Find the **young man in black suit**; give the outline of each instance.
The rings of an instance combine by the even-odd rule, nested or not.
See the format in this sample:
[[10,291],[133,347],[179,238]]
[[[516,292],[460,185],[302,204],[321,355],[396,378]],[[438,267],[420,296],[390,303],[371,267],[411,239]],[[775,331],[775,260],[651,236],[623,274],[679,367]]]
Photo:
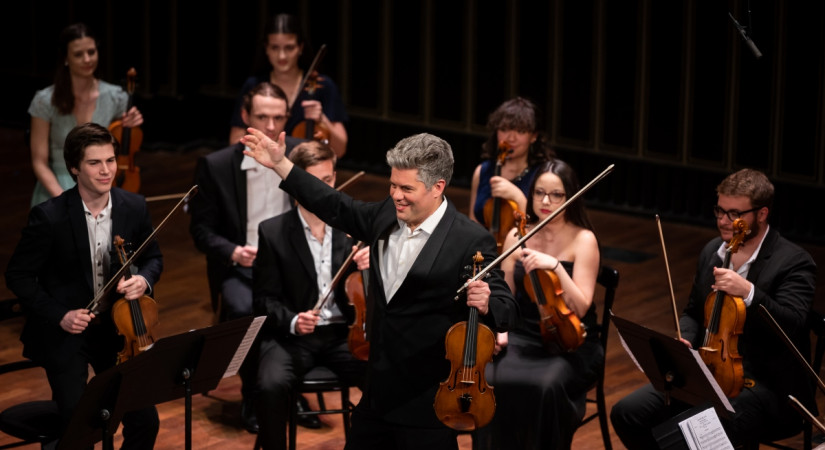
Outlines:
[[[124,345],[116,330],[109,309],[119,296],[132,300],[149,294],[160,276],[163,266],[161,254],[156,241],[149,242],[132,266],[138,270],[130,279],[120,278],[113,294],[104,299],[94,312],[85,308],[117,270],[111,268],[113,238],[117,235],[139,247],[153,231],[145,198],[111,186],[116,173],[117,143],[107,129],[97,124],[88,123],[75,128],[68,134],[64,147],[64,160],[77,185],[58,196],[32,208],[28,221],[6,271],[7,286],[20,300],[26,314],[26,322],[21,337],[24,347],[23,355],[43,366],[65,427],[68,423],[86,385],[89,364],[97,374],[112,367]],[[157,410],[152,408],[128,413],[124,416],[123,449],[153,449],[159,426]]]
[[[256,257],[259,223],[291,209],[290,197],[278,187],[279,177],[243,154],[244,144],[237,143],[198,159],[194,183],[199,186],[199,192],[190,203],[191,220],[190,231],[196,247],[207,256],[207,274],[213,306],[221,320],[229,320],[252,315],[252,266]],[[246,94],[241,116],[250,126],[255,127],[275,139],[282,130],[289,116],[287,97],[281,87],[263,81]],[[239,370],[242,383],[241,419],[245,428],[254,433],[258,431],[254,402],[256,373],[255,354],[250,354]],[[316,416],[311,416],[301,424],[315,428],[321,426]],[[287,137],[288,150],[301,140]]]
[[454,301],[457,290],[467,282],[465,267],[472,264],[472,256],[480,251],[488,263],[497,256],[496,243],[488,231],[459,212],[443,194],[452,174],[454,160],[449,144],[435,135],[421,134],[405,138],[386,154],[391,169],[389,197],[382,202],[370,203],[356,201],[296,167],[285,155],[284,135],[276,141],[251,127],[242,141],[249,147],[248,154],[266,166],[274,169],[283,180],[281,187],[325,222],[370,245],[370,290],[367,322],[370,345],[369,367],[363,395],[354,413],[346,449],[457,449],[456,433],[440,422],[432,406],[440,383],[450,375],[450,362],[445,359],[445,334],[454,323],[467,320],[470,306],[478,309],[481,321],[497,331],[506,331],[513,325],[517,311],[514,300],[498,269],[492,270],[489,278],[470,283],[460,301]]
[[[264,315],[268,318],[260,334],[260,346],[257,411],[260,428],[258,441],[263,449],[286,449],[286,427],[292,388],[313,366],[322,365],[334,371],[345,384],[362,386],[366,363],[353,357],[348,347],[347,339],[353,312],[344,289],[346,276],[357,268],[365,271],[369,266],[369,248],[356,249],[354,241],[343,232],[327,225],[299,204],[295,209],[262,222],[259,227],[259,251],[253,267],[254,293],[253,308],[256,315]],[[298,144],[288,156],[295,164],[334,188],[336,178],[334,153],[328,146],[316,141]],[[329,296],[323,306],[316,310],[316,302],[328,290]],[[332,279],[343,268],[343,276],[337,286],[331,286]],[[351,264],[341,268],[349,253],[357,250]]]
[[[806,321],[814,298],[816,266],[809,254],[801,248],[780,236],[768,223],[768,217],[773,207],[774,187],[763,173],[749,169],[742,169],[724,179],[717,188],[717,200],[714,211],[720,236],[710,241],[701,251],[688,304],[679,320],[684,343],[695,349],[701,348],[706,324],[704,312],[708,294],[716,290],[741,298],[746,312],[743,332],[738,338],[738,352],[741,356],[744,372],[743,389],[730,401],[735,411],[731,420],[722,421],[733,444],[756,448],[761,440],[781,439],[801,430],[803,420],[788,402],[788,394],[793,395],[810,409],[815,410],[812,381],[759,311],[760,304],[767,309],[803,354],[810,354],[809,330]],[[611,410],[611,420],[618,436],[628,448],[658,448],[650,429],[692,406],[673,400],[667,406],[664,395],[648,385],[620,400]],[[722,267],[726,248],[734,233],[732,225],[735,219],[745,220],[750,231],[736,253],[732,254],[729,267]]]

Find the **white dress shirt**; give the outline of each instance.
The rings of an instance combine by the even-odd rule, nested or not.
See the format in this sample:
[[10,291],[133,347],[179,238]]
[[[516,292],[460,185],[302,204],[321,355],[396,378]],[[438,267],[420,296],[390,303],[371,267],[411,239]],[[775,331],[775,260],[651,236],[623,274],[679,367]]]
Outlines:
[[446,212],[447,206],[446,197],[442,197],[441,205],[425,220],[414,230],[411,230],[405,222],[398,220],[398,226],[388,237],[387,241],[379,240],[379,264],[384,282],[385,298],[388,303],[405,279],[411,267],[423,248],[427,241]]
[[240,168],[246,172],[247,198],[247,211],[246,244],[253,247],[258,247],[258,226],[261,221],[278,215],[291,209],[291,201],[289,196],[278,187],[282,180],[274,171],[264,167],[251,157],[244,155]]

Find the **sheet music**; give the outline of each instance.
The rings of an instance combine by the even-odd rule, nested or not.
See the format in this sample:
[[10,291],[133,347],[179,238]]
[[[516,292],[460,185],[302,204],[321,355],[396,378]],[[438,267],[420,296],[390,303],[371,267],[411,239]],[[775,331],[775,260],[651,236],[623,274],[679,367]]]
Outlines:
[[242,340],[237,350],[229,364],[223,376],[223,378],[235,375],[240,367],[266,318],[266,316],[259,316],[254,318]]
[[691,348],[690,351],[696,360],[703,373],[710,383],[714,390],[717,396],[721,401],[727,410],[734,414],[734,410],[727,397],[722,391],[714,377],[710,372],[707,366],[701,358],[701,355],[695,350]]
[[633,362],[642,373],[644,373],[643,369],[636,359],[634,354],[633,353],[627,345],[623,337],[619,331],[619,335],[620,341],[622,346]]
[[711,407],[683,421],[679,422],[679,426],[684,436],[690,450],[702,450],[706,449],[721,450],[733,450],[734,448],[728,438],[714,409]]

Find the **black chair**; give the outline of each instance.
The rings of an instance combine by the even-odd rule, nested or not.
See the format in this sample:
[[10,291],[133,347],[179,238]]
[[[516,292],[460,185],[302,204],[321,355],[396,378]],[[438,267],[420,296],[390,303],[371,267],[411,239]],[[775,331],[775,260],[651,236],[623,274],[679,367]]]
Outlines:
[[[821,314],[812,310],[808,317],[808,325],[811,331],[814,335],[815,344],[814,348],[813,359],[811,366],[816,373],[820,373],[825,352],[825,317]],[[811,423],[806,420],[803,426],[803,450],[812,450],[813,428]],[[770,441],[761,442],[762,445],[774,448],[788,450],[792,450],[796,448],[775,442],[780,440],[784,440],[793,436],[788,436]]]
[[[319,406],[318,410],[306,411],[299,412],[297,406],[297,397],[288,402],[291,406],[288,428],[288,450],[295,450],[297,443],[297,422],[298,416],[342,414],[345,439],[349,435],[351,415],[355,405],[350,401],[349,392],[350,386],[345,385],[331,370],[322,366],[318,366],[308,371],[294,393],[295,396],[311,393],[316,393]],[[341,402],[341,408],[335,409],[328,409],[325,404],[324,392],[340,392]],[[255,441],[255,449],[260,448],[258,440]]]
[[[20,439],[20,441],[0,446],[0,449],[11,448],[36,443],[44,443],[57,439],[60,427],[60,416],[57,409],[56,403],[50,400],[35,400],[9,406],[0,406],[4,408],[0,413],[0,431],[10,436]],[[27,359],[20,360],[0,365],[0,377],[6,374],[26,370],[43,370],[39,366]],[[19,302],[15,299],[0,300],[0,322],[17,317],[21,315]]]
[[[350,401],[349,394],[350,386],[346,386],[335,374],[326,367],[319,366],[310,370],[304,377],[302,382],[296,390],[295,395],[301,395],[305,393],[316,393],[319,405],[319,410],[298,412],[296,400],[290,402],[291,407],[289,424],[288,439],[289,450],[295,450],[297,439],[297,421],[298,415],[317,415],[342,414],[345,439],[349,436],[350,420],[354,404]],[[328,409],[325,404],[323,393],[340,391],[341,403],[341,409]]]
[[[615,291],[618,285],[619,279],[619,272],[610,266],[602,265],[596,282],[605,289],[601,315],[601,320],[595,330],[588,330],[588,333],[596,331],[598,333],[601,344],[605,351],[605,359],[607,350],[607,340],[609,332],[610,318],[610,314],[615,296]],[[596,404],[597,410],[583,419],[580,425],[580,427],[598,417],[600,424],[605,450],[612,450],[610,434],[608,425],[609,413],[606,408],[604,390],[604,361],[602,367],[602,371],[597,381],[590,390],[595,389],[595,399],[588,395],[587,402]]]

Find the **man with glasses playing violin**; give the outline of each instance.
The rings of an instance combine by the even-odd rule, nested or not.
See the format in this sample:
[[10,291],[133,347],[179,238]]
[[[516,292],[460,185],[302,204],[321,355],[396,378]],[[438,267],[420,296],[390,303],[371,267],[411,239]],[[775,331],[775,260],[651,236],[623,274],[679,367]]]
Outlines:
[[[115,294],[104,296],[95,311],[89,311],[90,303],[106,286],[117,269],[111,267],[111,249],[114,236],[120,236],[137,248],[151,235],[153,228],[144,197],[111,186],[116,170],[117,141],[106,128],[92,122],[76,127],[68,133],[64,147],[64,160],[77,186],[32,208],[28,221],[6,271],[7,286],[20,300],[26,315],[26,323],[20,338],[24,346],[23,355],[44,367],[54,400],[61,416],[61,433],[67,427],[86,386],[90,364],[97,375],[115,365],[118,352],[124,349],[124,339],[118,335],[109,309],[119,296],[133,301],[151,292],[163,269],[162,257],[156,241],[149,241],[131,266],[138,271],[131,278],[118,280]],[[123,449],[153,449],[159,426],[158,414],[154,406],[126,413],[123,418]]]
[[[815,411],[812,380],[759,311],[759,305],[764,306],[803,354],[810,354],[810,341],[807,320],[814,296],[816,267],[810,255],[800,247],[783,238],[767,224],[774,197],[774,187],[763,173],[749,169],[743,169],[724,179],[717,189],[717,203],[713,208],[720,236],[709,242],[701,252],[688,304],[679,320],[683,341],[695,349],[701,348],[705,326],[705,303],[711,291],[720,291],[742,299],[746,308],[746,317],[742,334],[738,338],[738,352],[742,359],[744,373],[743,388],[730,400],[735,412],[730,420],[723,420],[723,426],[733,444],[757,449],[759,441],[776,440],[791,436],[801,430],[804,421],[789,403],[788,395],[793,395],[810,410]],[[647,385],[619,401],[612,409],[611,418],[616,433],[628,448],[658,448],[650,429],[692,406],[675,400],[666,405],[664,395]],[[721,267],[726,254],[726,243],[734,237],[733,223],[737,218],[746,221],[749,231],[739,249],[730,256],[730,267]]]

